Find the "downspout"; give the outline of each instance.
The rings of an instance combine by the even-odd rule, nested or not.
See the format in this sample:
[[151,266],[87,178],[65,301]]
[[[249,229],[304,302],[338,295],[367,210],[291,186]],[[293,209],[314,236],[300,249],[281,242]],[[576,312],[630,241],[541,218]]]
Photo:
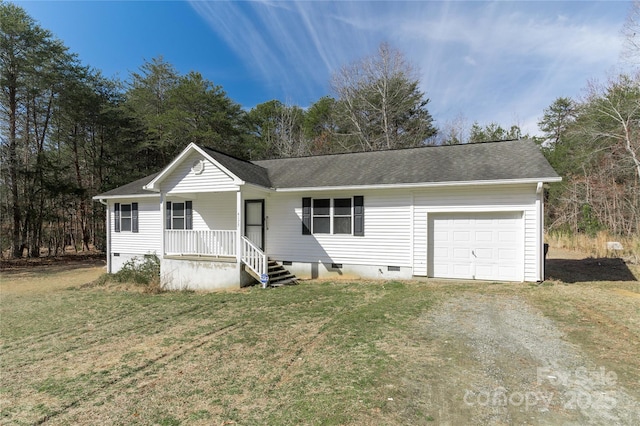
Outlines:
[[543,208],[543,182],[538,182],[536,189],[536,215],[538,230],[537,234],[538,238],[538,246],[537,251],[538,251],[537,278],[540,283],[545,280],[545,262],[544,239],[544,227],[543,220],[544,222]]

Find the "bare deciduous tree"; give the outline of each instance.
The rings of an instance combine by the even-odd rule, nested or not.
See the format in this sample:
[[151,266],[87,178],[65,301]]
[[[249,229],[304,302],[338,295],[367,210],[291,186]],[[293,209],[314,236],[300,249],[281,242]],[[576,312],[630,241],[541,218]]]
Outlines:
[[604,139],[613,141],[623,149],[635,170],[636,177],[640,183],[640,70],[633,75],[620,75],[616,80],[612,79],[605,85],[590,84],[586,107],[589,119],[583,122],[582,131],[586,136],[595,140]]
[[468,142],[470,126],[466,117],[461,113],[453,118],[444,122],[439,128],[436,144],[439,145],[451,145],[462,144]]
[[575,117],[563,124],[557,139],[558,143],[550,144],[545,153],[552,164],[564,178],[564,182],[551,188],[549,210],[552,227],[567,227],[573,231],[593,233],[603,228],[616,234],[632,235],[640,231],[640,72],[630,75],[621,75],[603,84],[591,83],[587,89],[587,96],[575,106]]
[[623,27],[622,32],[624,39],[623,57],[632,64],[640,64],[640,0],[635,0],[632,4],[626,21]]
[[433,120],[426,107],[429,101],[419,89],[419,81],[413,68],[401,52],[384,43],[379,46],[377,54],[343,67],[333,76],[332,87],[338,96],[339,108],[344,119],[339,131],[343,147],[347,150],[379,150],[422,145],[430,137],[435,135],[436,131],[432,124]]

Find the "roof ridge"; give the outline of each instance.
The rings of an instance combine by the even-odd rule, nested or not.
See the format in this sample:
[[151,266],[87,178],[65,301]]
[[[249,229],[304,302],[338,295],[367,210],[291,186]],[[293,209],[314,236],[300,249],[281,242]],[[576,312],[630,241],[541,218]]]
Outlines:
[[208,146],[201,146],[204,150],[223,155],[232,159],[245,163],[263,168],[265,167],[260,166],[252,161],[250,160],[246,160],[235,156],[222,151],[221,150],[212,148]]
[[297,159],[336,156],[344,155],[367,154],[371,154],[385,152],[394,152],[425,149],[432,148],[458,147],[461,146],[476,145],[508,142],[525,141],[533,141],[529,138],[522,138],[520,139],[512,139],[483,141],[477,141],[458,144],[444,145],[446,144],[436,145],[427,145],[411,147],[403,147],[378,150],[364,151],[338,152],[323,154],[316,154],[286,157],[266,159],[249,161],[253,164],[257,164],[254,162],[274,161],[292,159]]

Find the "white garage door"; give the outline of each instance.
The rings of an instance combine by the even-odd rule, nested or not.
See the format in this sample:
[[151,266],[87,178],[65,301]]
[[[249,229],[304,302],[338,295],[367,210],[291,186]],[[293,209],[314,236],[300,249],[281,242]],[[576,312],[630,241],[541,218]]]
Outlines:
[[429,277],[511,281],[522,281],[524,276],[523,265],[523,225],[521,212],[490,212],[492,213],[429,214],[429,240],[428,259]]

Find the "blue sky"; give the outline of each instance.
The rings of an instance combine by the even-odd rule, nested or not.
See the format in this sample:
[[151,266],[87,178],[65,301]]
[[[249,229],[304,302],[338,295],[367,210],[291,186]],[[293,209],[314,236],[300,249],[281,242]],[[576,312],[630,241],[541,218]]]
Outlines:
[[146,60],[161,55],[183,73],[194,70],[223,88],[232,99],[248,108],[272,99],[305,107],[331,92],[330,77],[341,66],[373,53],[382,41],[402,51],[418,71],[422,89],[431,100],[428,107],[439,126],[463,116],[469,125],[475,120],[485,125],[493,121],[504,125],[519,124],[526,132],[537,133],[537,123],[544,109],[560,96],[580,97],[589,80],[603,80],[623,66],[620,61],[622,42],[620,32],[632,2],[478,1],[346,1],[340,2],[318,1],[15,1],[35,19],[58,38],[87,65],[124,80]]

